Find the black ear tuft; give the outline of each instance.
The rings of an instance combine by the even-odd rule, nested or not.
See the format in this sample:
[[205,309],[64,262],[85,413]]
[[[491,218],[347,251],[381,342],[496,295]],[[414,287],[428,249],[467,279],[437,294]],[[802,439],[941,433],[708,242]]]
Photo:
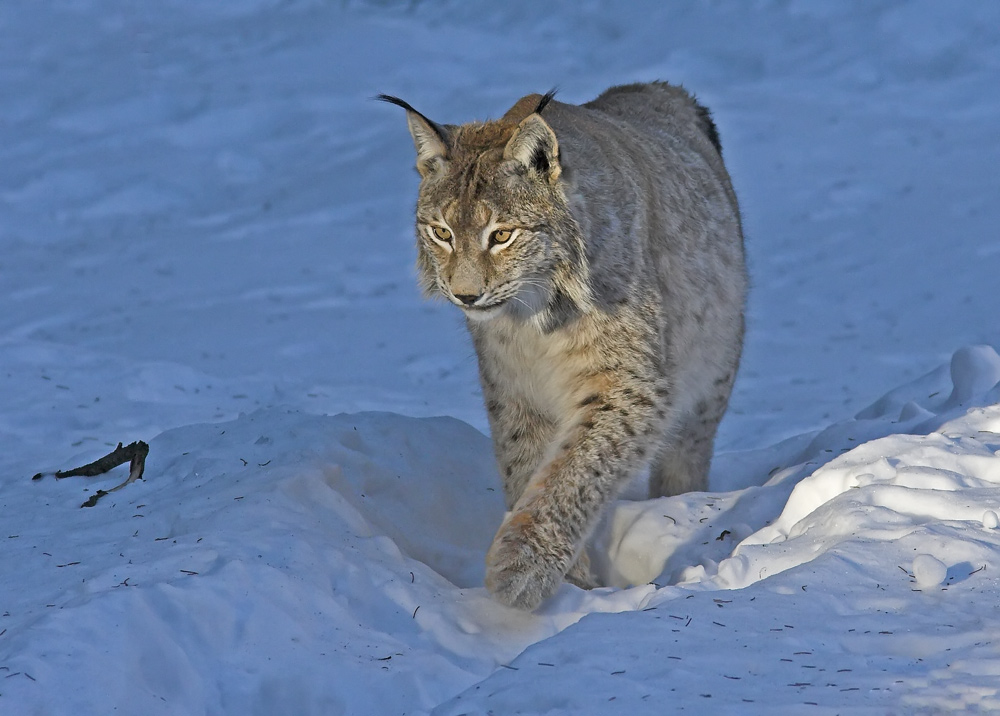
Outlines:
[[407,102],[397,97],[381,93],[372,99],[396,105],[421,118],[431,129],[444,144],[447,145],[448,139],[446,131],[440,126],[415,109]]
[[407,111],[416,112],[416,111],[410,104],[399,98],[385,94],[378,94],[374,99],[399,106],[407,110]]
[[544,95],[543,95],[534,111],[535,114],[540,114],[549,103],[553,99],[557,92],[559,88],[553,88],[548,92]]

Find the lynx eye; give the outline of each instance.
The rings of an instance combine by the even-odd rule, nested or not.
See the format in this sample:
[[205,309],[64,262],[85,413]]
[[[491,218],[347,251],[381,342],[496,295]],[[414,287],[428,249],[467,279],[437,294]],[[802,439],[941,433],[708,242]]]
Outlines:
[[513,235],[513,231],[509,229],[497,229],[491,233],[489,239],[491,246],[503,245],[509,242]]
[[431,226],[431,230],[433,237],[442,242],[449,243],[452,241],[452,232],[448,229],[442,226]]

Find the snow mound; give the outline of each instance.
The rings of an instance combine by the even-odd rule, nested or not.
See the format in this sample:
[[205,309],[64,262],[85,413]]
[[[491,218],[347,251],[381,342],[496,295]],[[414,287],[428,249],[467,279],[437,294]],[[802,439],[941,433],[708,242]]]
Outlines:
[[923,588],[928,588],[940,586],[944,582],[947,577],[947,566],[942,562],[931,555],[926,554],[922,554],[914,558],[912,565],[913,576],[917,584]]
[[[121,479],[9,481],[0,486],[7,513],[0,664],[6,675],[1,699],[16,712],[87,711],[91,704],[111,702],[136,714],[216,712],[381,713],[428,710],[463,691],[442,713],[543,707],[546,697],[568,714],[607,689],[638,706],[656,689],[676,689],[701,674],[684,699],[717,687],[741,698],[763,697],[760,675],[784,679],[786,653],[824,645],[849,665],[815,696],[836,695],[838,704],[867,703],[852,691],[884,684],[922,704],[949,668],[974,674],[1000,666],[999,650],[971,632],[977,610],[991,610],[999,589],[989,570],[1000,550],[1000,531],[987,528],[985,514],[1000,512],[1000,386],[985,389],[1000,361],[992,351],[966,348],[952,359],[953,392],[938,405],[926,398],[914,409],[873,411],[814,437],[801,463],[759,476],[761,485],[727,493],[697,493],[659,500],[618,503],[597,546],[610,573],[624,588],[585,592],[567,585],[536,614],[523,614],[494,604],[482,587],[483,556],[504,509],[489,442],[479,431],[453,418],[413,419],[383,412],[322,417],[285,409],[263,409],[226,423],[193,425],[168,431],[153,439],[145,479],[85,510],[78,507],[90,491]],[[659,640],[670,657],[636,664],[636,642]],[[932,608],[934,617],[894,636],[897,621]],[[858,655],[875,653],[886,671],[862,670]],[[943,645],[977,660],[939,662]],[[888,678],[906,665],[906,687]],[[773,459],[787,458],[788,444],[773,447]],[[600,619],[595,612],[634,612]],[[599,637],[603,654],[590,654]]]
[[269,408],[226,423],[175,428],[152,440],[145,479],[105,498],[92,509],[79,509],[90,490],[120,478],[4,483],[0,498],[11,514],[0,570],[3,574],[0,666],[15,677],[4,683],[3,702],[24,713],[35,709],[84,713],[106,698],[131,713],[394,713],[418,704],[433,705],[517,655],[527,644],[545,638],[591,611],[634,609],[652,588],[590,595],[567,587],[547,612],[527,616],[495,605],[482,589],[483,555],[504,512],[489,439],[453,418],[412,419],[383,412],[323,417]]

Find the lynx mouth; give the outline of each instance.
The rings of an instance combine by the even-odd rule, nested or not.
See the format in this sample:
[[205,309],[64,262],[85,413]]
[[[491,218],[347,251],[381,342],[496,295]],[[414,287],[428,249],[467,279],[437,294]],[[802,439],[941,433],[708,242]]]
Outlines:
[[460,306],[467,317],[473,320],[487,320],[494,317],[499,314],[505,304],[505,301],[500,301],[483,307],[474,305],[470,306]]

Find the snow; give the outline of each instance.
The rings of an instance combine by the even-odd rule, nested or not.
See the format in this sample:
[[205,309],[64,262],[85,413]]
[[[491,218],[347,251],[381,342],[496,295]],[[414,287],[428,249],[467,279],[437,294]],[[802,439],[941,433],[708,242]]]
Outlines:
[[[67,0],[0,6],[0,426],[0,713],[295,714],[372,713],[982,713],[1000,710],[1000,313],[997,309],[1000,5],[923,2],[817,3],[435,3],[322,2],[135,3]],[[566,101],[586,101],[610,84],[656,78],[684,83],[713,109],[744,214],[752,281],[745,359],[717,445],[710,492],[616,503],[596,537],[593,557],[610,587],[586,592],[567,585],[533,615],[500,608],[482,589],[483,555],[504,512],[471,350],[457,310],[421,301],[412,278],[413,150],[401,114],[368,98],[387,91],[443,123],[498,115],[523,94],[556,86]],[[124,467],[102,477],[31,481],[34,472],[78,466],[138,438],[151,444],[145,478],[81,510],[83,500],[124,480]]]
[[920,554],[913,560],[912,567],[913,576],[918,586],[923,589],[940,586],[947,579],[947,565],[933,556],[928,554]]

